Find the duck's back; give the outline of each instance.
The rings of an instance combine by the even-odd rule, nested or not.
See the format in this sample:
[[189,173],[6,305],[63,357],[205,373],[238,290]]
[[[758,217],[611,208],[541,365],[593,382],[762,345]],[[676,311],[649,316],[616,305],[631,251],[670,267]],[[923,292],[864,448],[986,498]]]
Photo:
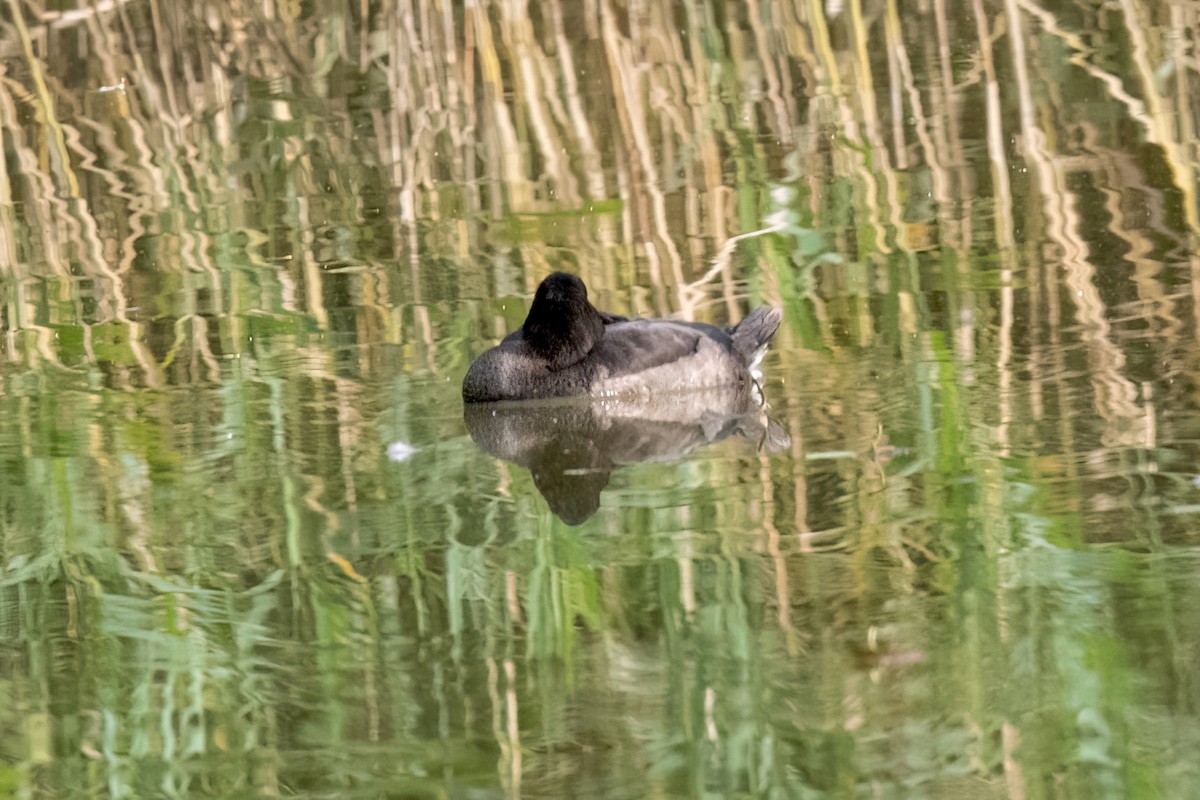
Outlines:
[[732,336],[720,328],[702,323],[688,323],[656,319],[622,322],[609,326],[587,360],[594,369],[588,392],[594,396],[616,395],[634,392],[671,392],[694,388],[715,386],[742,380],[747,369],[736,354]]

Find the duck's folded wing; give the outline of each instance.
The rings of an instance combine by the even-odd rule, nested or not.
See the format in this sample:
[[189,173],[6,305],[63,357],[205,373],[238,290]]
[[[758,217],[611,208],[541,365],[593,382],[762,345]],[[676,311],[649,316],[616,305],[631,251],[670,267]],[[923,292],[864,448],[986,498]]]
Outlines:
[[637,320],[630,322],[608,325],[590,358],[610,378],[646,372],[662,366],[691,358],[697,351],[703,334],[685,325],[656,320]]
[[732,352],[732,340],[724,331],[711,325],[660,320],[637,320],[609,326],[589,359],[593,371],[589,390],[594,395],[615,395],[629,392],[642,393],[670,392],[738,383],[745,377],[741,362]]

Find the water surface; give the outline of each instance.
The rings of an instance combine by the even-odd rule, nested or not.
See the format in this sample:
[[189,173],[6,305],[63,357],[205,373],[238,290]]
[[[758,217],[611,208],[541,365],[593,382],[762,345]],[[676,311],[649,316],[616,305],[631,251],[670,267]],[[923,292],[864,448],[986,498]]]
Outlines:
[[[721,3],[357,4],[162,4],[131,0],[76,9],[14,4],[0,12],[0,524],[0,792],[20,797],[349,797],[1180,798],[1200,795],[1200,408],[1197,7],[1190,3]],[[554,269],[579,273],[606,311],[729,324],[763,303],[784,309],[785,321],[763,365],[763,426],[720,435],[696,425],[635,431],[657,448],[574,464],[551,485],[469,429],[458,390],[469,361],[520,323],[538,281]],[[572,446],[589,447],[614,429],[590,416]]]

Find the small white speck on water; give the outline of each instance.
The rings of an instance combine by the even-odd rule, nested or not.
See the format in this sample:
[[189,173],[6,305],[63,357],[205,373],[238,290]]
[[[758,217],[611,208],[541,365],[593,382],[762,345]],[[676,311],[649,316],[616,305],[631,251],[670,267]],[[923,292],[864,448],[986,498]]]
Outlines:
[[401,441],[397,441],[388,445],[387,450],[387,455],[389,460],[397,463],[402,462],[407,460],[420,451],[419,449],[406,442]]

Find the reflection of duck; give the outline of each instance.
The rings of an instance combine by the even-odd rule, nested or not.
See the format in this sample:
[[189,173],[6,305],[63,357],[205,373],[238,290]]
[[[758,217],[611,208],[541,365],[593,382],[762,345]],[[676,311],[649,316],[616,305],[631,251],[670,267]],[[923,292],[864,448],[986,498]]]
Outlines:
[[463,382],[463,398],[467,403],[590,395],[594,397],[656,393],[729,385],[746,385],[752,382],[750,371],[781,323],[781,313],[766,306],[754,310],[737,325],[724,329],[712,325],[656,319],[627,319],[598,311],[588,300],[586,287],[580,278],[564,273],[553,273],[540,284],[524,324],[473,362]]
[[466,404],[465,421],[473,440],[488,453],[530,469],[535,484],[555,514],[569,524],[581,524],[599,509],[600,493],[608,483],[611,471],[624,464],[655,460],[679,460],[698,447],[740,434],[774,452],[789,442],[783,428],[766,418],[756,387],[747,383],[651,397],[632,397],[595,400],[584,398],[541,403]]

